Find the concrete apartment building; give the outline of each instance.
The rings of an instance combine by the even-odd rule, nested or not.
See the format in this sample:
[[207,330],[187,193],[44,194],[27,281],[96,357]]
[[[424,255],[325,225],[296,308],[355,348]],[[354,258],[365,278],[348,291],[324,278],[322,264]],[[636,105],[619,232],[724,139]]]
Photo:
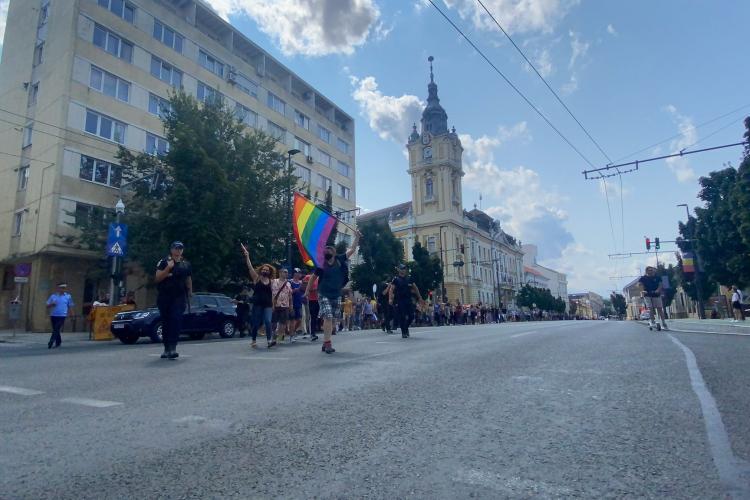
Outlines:
[[[0,66],[0,276],[0,328],[7,326],[7,304],[19,293],[13,278],[15,264],[31,264],[31,273],[22,293],[21,328],[44,330],[48,328],[44,301],[57,281],[67,281],[77,306],[78,316],[99,290],[108,290],[108,283],[90,277],[105,252],[85,252],[64,240],[75,231],[69,223],[100,206],[111,210],[118,199],[121,175],[114,156],[120,144],[135,152],[163,153],[168,149],[158,111],[169,91],[179,87],[202,100],[219,92],[248,127],[259,128],[278,138],[280,152],[293,148],[303,151],[294,157],[300,181],[322,198],[327,188],[332,187],[334,208],[343,211],[355,208],[354,121],[348,114],[226,22],[200,0],[11,0]],[[135,297],[141,305],[146,302],[145,290]]]
[[457,300],[463,304],[470,303],[502,304],[504,308],[515,310],[515,297],[522,284],[523,275],[521,247],[513,237],[505,233],[493,218],[475,207],[469,211],[465,210],[462,199],[462,178],[464,174],[462,163],[463,148],[455,129],[448,130],[447,114],[441,105],[431,68],[427,105],[423,111],[420,132],[415,125],[406,145],[408,153],[408,172],[411,177],[412,200],[359,216],[358,223],[374,220],[387,222],[394,234],[403,244],[405,258],[410,260],[414,244],[418,242],[431,253],[439,255],[443,264],[445,297],[453,303]]

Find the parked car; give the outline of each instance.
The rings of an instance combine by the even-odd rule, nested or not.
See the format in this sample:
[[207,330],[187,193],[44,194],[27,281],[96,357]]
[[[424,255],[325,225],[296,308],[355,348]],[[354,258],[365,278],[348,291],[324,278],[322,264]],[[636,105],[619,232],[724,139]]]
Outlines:
[[[206,333],[217,332],[224,338],[230,338],[235,335],[237,328],[237,320],[236,307],[230,297],[221,294],[205,293],[195,293],[183,315],[182,333],[195,340],[202,339]],[[142,337],[149,337],[154,342],[162,342],[162,324],[159,311],[156,307],[143,310],[122,312],[115,315],[114,319],[110,326],[111,333],[125,344],[134,344]]]
[[640,320],[644,321],[645,320],[650,320],[650,311],[646,310],[640,313]]

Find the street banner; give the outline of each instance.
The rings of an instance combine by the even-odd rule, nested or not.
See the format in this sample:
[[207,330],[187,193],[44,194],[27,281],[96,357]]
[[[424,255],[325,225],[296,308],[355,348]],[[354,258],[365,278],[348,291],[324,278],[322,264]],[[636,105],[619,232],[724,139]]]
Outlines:
[[682,257],[682,261],[683,273],[686,275],[692,276],[695,271],[694,256],[692,252],[683,252]]

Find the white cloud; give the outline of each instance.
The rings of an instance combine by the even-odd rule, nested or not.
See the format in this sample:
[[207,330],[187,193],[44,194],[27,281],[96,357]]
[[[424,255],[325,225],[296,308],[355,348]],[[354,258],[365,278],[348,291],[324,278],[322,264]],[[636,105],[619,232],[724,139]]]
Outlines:
[[[503,26],[508,33],[552,32],[556,25],[579,0],[485,0],[484,3],[492,14]],[[476,28],[491,31],[497,31],[497,27],[484,10],[475,0],[443,0],[446,6],[457,9],[460,16],[464,19],[470,19]]]
[[[672,152],[678,152],[696,143],[698,139],[697,131],[691,118],[681,114],[674,105],[668,105],[665,109],[672,117],[681,135],[679,138],[671,142],[670,145]],[[674,174],[679,182],[688,182],[695,179],[696,175],[687,158],[685,157],[674,157],[666,159],[667,165]]]
[[351,75],[350,80],[354,88],[352,96],[359,105],[361,114],[367,119],[370,127],[383,139],[391,140],[403,145],[407,140],[413,124],[419,121],[423,109],[425,105],[417,96],[405,94],[399,97],[384,95],[379,89],[374,76],[368,76],[361,79]]
[[574,92],[578,89],[578,81],[577,76],[574,72],[570,77],[569,81],[562,86],[561,89],[564,94],[568,95]]
[[609,34],[613,36],[618,36],[619,34],[615,28],[612,24],[608,24],[606,29]]
[[[286,55],[322,56],[335,53],[350,54],[359,46],[365,42],[372,31],[377,29],[380,12],[373,0],[206,0],[225,20],[231,15],[245,14],[256,22],[260,30],[270,36]],[[383,34],[382,25],[379,34]]]
[[590,43],[581,40],[580,35],[572,31],[569,31],[570,42],[571,46],[571,56],[569,62],[569,69],[573,69],[578,61],[586,56],[590,47]]
[[536,56],[534,65],[541,75],[545,78],[549,77],[554,71],[554,66],[552,62],[550,53],[548,49],[542,49]]

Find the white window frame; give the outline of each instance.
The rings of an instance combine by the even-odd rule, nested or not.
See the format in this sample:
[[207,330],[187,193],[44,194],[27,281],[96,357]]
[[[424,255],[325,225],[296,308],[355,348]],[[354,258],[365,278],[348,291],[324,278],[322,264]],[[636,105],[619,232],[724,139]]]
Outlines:
[[437,251],[437,244],[436,237],[434,236],[428,236],[427,239],[427,250],[431,253],[433,253]]
[[259,84],[253,80],[247,77],[241,73],[237,73],[235,79],[235,84],[241,91],[250,96],[257,99],[258,95]]
[[[102,7],[107,9],[115,15],[123,19],[127,22],[133,24],[135,23],[136,6],[130,2],[125,0],[98,0],[98,4]],[[121,10],[116,10],[116,4],[118,1],[121,5]],[[126,13],[130,8],[131,15],[127,17]]]
[[[331,168],[332,168],[333,163],[333,158],[331,155],[320,149],[317,149],[318,153],[318,159],[317,157],[318,162],[324,165],[330,169]],[[326,162],[322,160],[327,159],[327,162]]]
[[295,113],[294,120],[295,124],[299,127],[309,131],[310,127],[310,119],[308,116],[296,109],[295,108]]
[[311,156],[311,144],[310,144],[296,136],[295,137],[294,148],[301,151],[305,157]]
[[327,191],[329,189],[328,188],[332,187],[332,180],[329,178],[319,173],[318,172],[316,180],[317,182],[316,186]]
[[[218,91],[212,87],[200,81],[198,81],[196,96],[199,101],[205,103],[208,98],[217,99],[220,95]],[[203,94],[203,96],[200,95]]]
[[351,166],[345,162],[341,161],[342,160],[337,160],[337,169],[338,173],[348,178],[351,178]]
[[40,10],[38,26],[40,27],[47,23],[49,16],[49,8],[50,0],[43,0]]
[[[79,170],[79,179],[99,185],[111,187],[115,188],[119,188],[122,182],[122,167],[106,161],[97,159],[86,155],[81,155]],[[98,169],[103,167],[107,169],[106,181],[104,182],[97,180],[97,173]],[[91,172],[90,176],[84,175],[84,163],[89,161],[91,162]],[[113,177],[113,171],[117,172]]]
[[[125,102],[129,102],[130,96],[131,83],[92,64],[90,70],[89,87],[113,98]],[[114,79],[115,87],[114,94],[106,92],[105,79],[106,78]],[[100,73],[100,81],[98,86],[95,85],[94,78],[95,73]],[[125,94],[123,99],[123,89]]]
[[337,141],[336,143],[337,149],[341,152],[345,154],[349,154],[349,150],[350,146],[349,143],[340,138],[337,137]]
[[207,52],[200,48],[198,58],[199,65],[211,72],[223,78],[224,77],[225,69],[226,65],[216,57]]
[[344,199],[349,200],[350,200],[351,196],[351,188],[348,187],[337,183],[337,192],[338,196]]
[[30,165],[24,165],[18,168],[17,189],[19,191],[23,191],[27,189],[30,171]]
[[[132,63],[134,44],[117,35],[103,26],[96,24],[93,32],[92,43],[104,51],[120,59],[127,61],[128,63]],[[104,44],[103,46],[96,43],[96,38],[97,30],[98,30],[104,33]],[[111,40],[115,41],[111,43],[117,43],[117,48],[115,52],[109,50]],[[129,47],[129,57],[124,57],[123,50],[124,45]]]
[[433,200],[435,199],[434,192],[434,181],[432,177],[427,177],[425,180],[425,199],[428,200]]
[[274,94],[268,90],[267,97],[267,106],[273,110],[283,115],[285,115],[286,106],[286,102],[282,99]]
[[[147,131],[146,138],[146,143],[144,151],[148,154],[155,156],[165,155],[169,152],[170,148],[169,143],[166,139],[155,134],[149,133]],[[149,142],[153,142],[153,151],[149,146]]]
[[257,128],[258,124],[258,114],[254,111],[238,102],[235,102],[235,116],[245,125],[250,127]]
[[26,148],[31,146],[33,141],[33,132],[34,124],[30,123],[25,126],[23,130],[22,143],[22,149]]
[[[184,41],[184,37],[174,29],[154,18],[154,25],[152,33],[153,38],[170,48],[181,54],[183,53]],[[169,32],[172,32],[172,44],[167,43],[166,39]]]
[[35,46],[33,57],[33,67],[41,65],[44,61],[44,48],[45,42],[40,40]]
[[34,106],[37,104],[39,88],[40,82],[36,82],[30,86],[29,90],[28,107]]
[[299,164],[295,163],[295,175],[302,181],[308,184],[311,184],[311,178],[312,180],[311,173],[312,175],[312,170]]
[[267,124],[267,131],[270,136],[274,138],[278,141],[282,143],[286,143],[286,136],[287,130],[283,127],[268,119]]
[[[167,112],[171,111],[171,105],[169,101],[155,94],[150,92],[149,95],[148,112],[153,115],[163,118],[165,110]],[[156,110],[152,109],[152,105],[156,105]]]
[[[127,124],[124,123],[111,117],[87,108],[87,112],[85,118],[83,130],[87,133],[118,144],[124,144],[127,131]],[[103,119],[109,120],[112,122],[111,131],[111,135],[109,136],[102,135],[102,127]],[[86,129],[89,119],[89,115],[95,116],[97,120],[96,128],[96,132],[92,132]],[[122,131],[121,140],[117,141],[117,132],[118,126]]]
[[[149,70],[150,74],[156,78],[174,87],[182,87],[183,72],[171,64],[166,62],[160,58],[152,55]],[[155,66],[158,66],[158,74],[155,74]],[[168,78],[164,80],[163,75],[168,73]]]
[[332,132],[328,129],[322,125],[318,124],[318,137],[325,142],[329,144],[331,143],[331,136]]
[[15,211],[14,215],[13,232],[12,236],[17,237],[21,235],[23,223],[23,216],[24,210]]

